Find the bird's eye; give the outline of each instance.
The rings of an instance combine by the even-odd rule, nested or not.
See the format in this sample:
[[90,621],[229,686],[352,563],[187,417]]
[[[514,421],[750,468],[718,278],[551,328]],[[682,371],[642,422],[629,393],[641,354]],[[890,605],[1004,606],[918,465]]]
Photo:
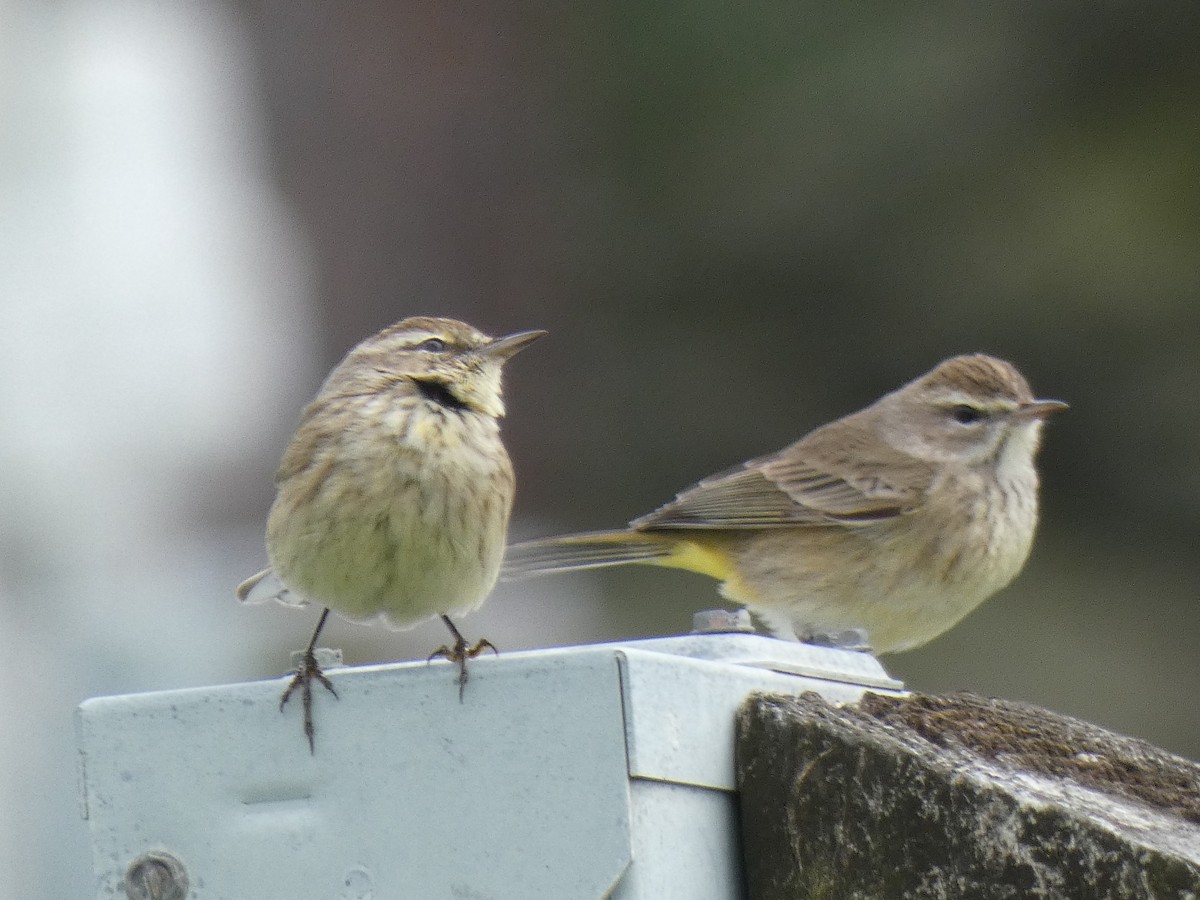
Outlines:
[[445,341],[439,338],[432,337],[423,341],[417,345],[416,349],[429,352],[442,352],[446,350],[447,346]]
[[957,404],[951,408],[951,413],[956,421],[961,424],[971,424],[978,421],[984,416],[980,409],[966,404]]

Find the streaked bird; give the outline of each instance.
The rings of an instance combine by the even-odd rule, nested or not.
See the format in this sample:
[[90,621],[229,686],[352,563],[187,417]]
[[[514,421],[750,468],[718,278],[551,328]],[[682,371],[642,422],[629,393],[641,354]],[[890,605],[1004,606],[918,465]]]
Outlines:
[[237,587],[237,598],[250,603],[272,599],[291,605],[317,604],[325,608],[299,667],[281,698],[281,709],[296,689],[302,694],[305,736],[313,749],[312,680],[337,693],[315,659],[316,642],[331,610],[355,622],[381,621],[393,628],[406,629],[439,615],[451,633],[452,643],[434,652],[458,663],[460,694],[467,679],[466,661],[492,645],[485,640],[470,646],[451,620],[479,608],[493,588],[501,563],[514,493],[514,471],[501,439],[499,421],[505,412],[501,388],[502,365],[545,332],[527,331],[493,339],[461,321],[416,316],[399,322],[359,343],[332,372],[303,414],[276,474],[277,495],[268,518],[266,543],[271,566]]

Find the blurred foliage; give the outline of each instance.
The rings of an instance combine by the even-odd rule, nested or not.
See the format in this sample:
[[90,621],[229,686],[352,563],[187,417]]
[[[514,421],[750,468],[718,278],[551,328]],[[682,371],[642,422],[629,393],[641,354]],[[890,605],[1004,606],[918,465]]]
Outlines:
[[[1074,408],[1047,434],[1044,538],[1025,578],[933,647],[889,662],[918,687],[991,689],[1088,716],[1200,757],[1196,645],[1200,640],[1200,441],[1193,416],[1200,385],[1200,9],[1191,3],[932,4],[827,6],[774,2],[551,4],[279,4],[259,2],[245,8],[259,52],[280,178],[311,232],[323,274],[328,362],[381,324],[414,312],[458,315],[493,331],[546,326],[553,336],[511,370],[509,440],[521,479],[518,513],[525,533],[614,525],[652,508],[701,475],[787,443],[814,425],[857,408],[953,353],[981,349],[1016,361],[1041,395],[1068,399]],[[714,602],[709,583],[668,572],[602,576],[615,618],[590,640],[679,630],[691,609]]]

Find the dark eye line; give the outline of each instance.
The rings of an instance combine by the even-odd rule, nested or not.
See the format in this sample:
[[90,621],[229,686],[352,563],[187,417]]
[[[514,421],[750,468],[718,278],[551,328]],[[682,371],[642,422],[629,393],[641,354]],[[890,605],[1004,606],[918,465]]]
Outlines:
[[985,413],[981,409],[967,404],[954,404],[949,410],[954,419],[959,423],[964,425],[974,423],[985,417]]

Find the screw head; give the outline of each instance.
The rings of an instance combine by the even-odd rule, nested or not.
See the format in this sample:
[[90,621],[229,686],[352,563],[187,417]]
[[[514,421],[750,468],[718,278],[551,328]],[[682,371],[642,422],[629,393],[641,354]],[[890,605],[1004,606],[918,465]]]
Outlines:
[[722,609],[697,611],[693,617],[692,634],[738,633],[751,633],[755,631],[749,612],[745,608],[734,611]]
[[[314,652],[318,665],[322,670],[344,666],[344,658],[342,648],[333,648],[317,647]],[[299,667],[305,655],[305,651],[300,650],[291,652],[290,660],[293,670]]]
[[186,870],[181,861],[166,851],[157,850],[144,853],[132,860],[126,871],[124,885],[126,896],[131,900],[185,900],[189,886]]

